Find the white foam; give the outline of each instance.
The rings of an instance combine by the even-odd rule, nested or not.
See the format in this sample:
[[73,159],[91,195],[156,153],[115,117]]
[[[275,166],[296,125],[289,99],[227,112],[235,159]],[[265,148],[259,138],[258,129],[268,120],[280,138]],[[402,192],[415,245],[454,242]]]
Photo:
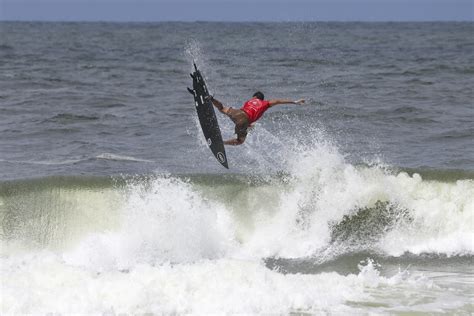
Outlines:
[[[287,168],[289,174],[285,181],[274,180],[266,184],[242,188],[223,199],[220,187],[205,187],[202,192],[188,182],[168,177],[161,177],[148,184],[133,184],[127,187],[126,203],[121,211],[122,226],[119,231],[91,235],[84,239],[71,256],[70,263],[88,258],[90,266],[119,268],[126,268],[138,263],[160,264],[164,262],[188,262],[196,260],[227,257],[254,258],[275,257],[298,258],[331,253],[325,249],[330,245],[332,227],[346,216],[354,215],[360,209],[374,206],[377,201],[389,202],[397,210],[393,216],[406,217],[381,236],[375,245],[369,245],[374,250],[395,256],[408,252],[419,254],[424,252],[451,255],[474,253],[474,218],[474,181],[464,180],[451,183],[424,180],[417,174],[410,176],[405,173],[394,174],[377,167],[355,167],[347,162],[332,144],[324,143],[310,149],[294,151]],[[333,254],[352,250],[341,248]]]
[[185,313],[202,314],[216,313],[275,314],[287,314],[292,312],[315,313],[349,313],[359,311],[356,302],[361,304],[377,301],[377,297],[370,294],[374,290],[388,286],[400,286],[418,290],[431,288],[431,283],[415,278],[404,272],[395,275],[389,278],[381,276],[372,263],[361,266],[361,273],[344,276],[334,273],[323,273],[315,275],[293,274],[286,275],[267,269],[260,262],[226,259],[212,260],[203,260],[190,264],[164,265],[154,266],[139,263],[127,272],[111,271],[100,273],[66,264],[57,256],[49,253],[39,253],[31,256],[2,259],[2,291],[1,312],[9,314],[26,313],[42,314],[47,313],[75,313],[100,314],[108,312],[121,313],[150,313],[181,314]]
[[118,231],[93,234],[84,239],[73,251],[68,252],[63,256],[68,263],[89,267],[100,271],[111,269],[126,269],[140,263],[159,264],[166,262],[188,262],[201,259],[219,258],[234,247],[233,232],[228,215],[221,204],[204,200],[188,183],[172,178],[162,177],[149,184],[132,184],[128,187],[127,200],[121,211],[121,219],[122,225]]
[[[376,265],[370,261],[360,267],[361,273],[344,276],[336,273],[302,274],[284,274],[267,269],[260,259],[267,257],[310,257],[317,254],[329,257],[351,250],[342,245],[337,251],[329,249],[332,225],[363,208],[374,206],[377,201],[386,201],[409,217],[384,234],[372,249],[397,257],[407,251],[416,254],[426,252],[450,255],[473,253],[474,182],[470,179],[450,183],[424,180],[418,175],[394,174],[377,167],[356,167],[347,162],[334,146],[328,142],[284,152],[285,175],[262,184],[248,186],[228,184],[233,191],[227,194],[224,187],[193,183],[163,175],[149,182],[133,182],[127,185],[112,214],[120,214],[117,221],[109,231],[89,233],[68,249],[54,254],[43,250],[19,254],[2,245],[1,264],[2,290],[1,313],[76,313],[99,314],[110,312],[184,314],[235,313],[256,314],[321,313],[346,314],[370,311],[377,313],[413,311],[435,312],[465,310],[466,295],[437,287],[432,278],[403,271],[389,277],[381,275]],[[407,293],[416,297],[420,292],[431,301],[406,301]]]
[[355,167],[347,162],[334,146],[328,143],[320,143],[310,149],[294,150],[290,153],[284,153],[289,157],[287,166],[290,186],[284,189],[276,188],[277,207],[272,204],[272,212],[266,211],[264,201],[251,208],[261,216],[256,216],[259,229],[255,230],[255,235],[249,238],[249,246],[254,253],[263,252],[267,255],[290,257],[299,257],[310,256],[326,246],[331,238],[331,223],[339,223],[344,216],[353,215],[360,209],[374,206],[377,201],[388,202],[396,208],[400,217],[406,213],[408,217],[381,239],[378,245],[387,254],[399,256],[405,252],[416,253],[431,252],[449,255],[474,253],[474,180],[462,180],[452,183],[433,181],[424,181],[418,173],[411,176],[405,173],[394,174],[376,166],[370,167]]

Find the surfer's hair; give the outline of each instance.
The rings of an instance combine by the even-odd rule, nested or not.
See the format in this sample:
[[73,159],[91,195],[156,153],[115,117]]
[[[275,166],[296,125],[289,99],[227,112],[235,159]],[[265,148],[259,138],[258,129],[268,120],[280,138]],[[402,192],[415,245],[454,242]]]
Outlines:
[[254,97],[258,98],[256,99],[264,100],[264,94],[262,92],[258,91],[254,93],[253,96]]

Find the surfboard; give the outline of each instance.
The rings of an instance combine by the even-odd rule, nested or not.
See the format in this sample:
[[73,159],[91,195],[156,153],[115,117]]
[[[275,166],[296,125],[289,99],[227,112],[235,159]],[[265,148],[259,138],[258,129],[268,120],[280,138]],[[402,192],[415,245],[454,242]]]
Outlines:
[[209,93],[202,75],[194,62],[194,67],[195,71],[191,74],[190,74],[193,80],[193,89],[188,88],[188,90],[194,97],[195,105],[202,130],[208,146],[217,160],[219,161],[221,165],[228,169],[229,168],[222,137],[215,112],[211,101],[208,97]]

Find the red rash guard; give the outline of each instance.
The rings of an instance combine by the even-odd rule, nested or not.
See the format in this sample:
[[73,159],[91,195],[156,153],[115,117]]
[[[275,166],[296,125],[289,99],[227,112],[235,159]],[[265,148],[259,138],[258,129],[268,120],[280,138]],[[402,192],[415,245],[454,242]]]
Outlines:
[[261,100],[256,98],[253,98],[245,103],[241,109],[243,111],[246,113],[249,119],[249,123],[252,123],[258,120],[263,114],[270,106],[270,105],[269,101],[265,100]]

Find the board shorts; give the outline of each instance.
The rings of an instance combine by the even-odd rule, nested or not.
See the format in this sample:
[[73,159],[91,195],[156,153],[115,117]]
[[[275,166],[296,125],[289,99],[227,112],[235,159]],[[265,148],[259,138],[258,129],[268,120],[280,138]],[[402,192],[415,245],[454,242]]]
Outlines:
[[227,114],[235,124],[235,135],[236,133],[238,138],[245,138],[247,135],[247,129],[249,125],[249,120],[247,115],[244,111],[230,107]]

